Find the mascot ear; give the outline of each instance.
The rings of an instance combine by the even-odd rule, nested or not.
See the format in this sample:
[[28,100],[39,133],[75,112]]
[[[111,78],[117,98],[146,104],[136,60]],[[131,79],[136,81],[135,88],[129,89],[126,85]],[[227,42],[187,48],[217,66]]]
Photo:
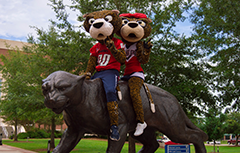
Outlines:
[[85,14],[84,13],[83,18],[87,18],[86,17],[89,13]]
[[121,12],[118,10],[112,10],[112,12],[113,12],[117,15]]
[[152,22],[152,20],[148,18],[149,19],[147,19],[150,24]]

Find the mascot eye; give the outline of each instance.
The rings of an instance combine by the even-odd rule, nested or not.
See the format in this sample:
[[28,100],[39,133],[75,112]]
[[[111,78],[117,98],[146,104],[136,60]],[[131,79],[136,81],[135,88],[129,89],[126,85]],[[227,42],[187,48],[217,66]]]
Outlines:
[[129,21],[127,19],[123,19],[122,21],[122,25],[124,25],[128,23]]
[[138,24],[142,26],[143,27],[147,26],[146,25],[146,23],[140,20],[139,22],[138,20]]
[[96,20],[94,18],[90,18],[92,19],[88,19],[90,20],[88,21],[90,25],[94,23],[93,22]]
[[107,22],[111,22],[113,18],[111,15],[109,15],[105,17],[105,19]]

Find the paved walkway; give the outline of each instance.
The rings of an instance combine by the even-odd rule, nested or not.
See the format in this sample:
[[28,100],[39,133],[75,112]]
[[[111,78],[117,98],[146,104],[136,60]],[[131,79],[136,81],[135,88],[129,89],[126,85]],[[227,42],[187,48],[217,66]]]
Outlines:
[[26,150],[19,148],[14,147],[6,145],[2,144],[4,145],[0,145],[0,153],[37,153],[35,152]]

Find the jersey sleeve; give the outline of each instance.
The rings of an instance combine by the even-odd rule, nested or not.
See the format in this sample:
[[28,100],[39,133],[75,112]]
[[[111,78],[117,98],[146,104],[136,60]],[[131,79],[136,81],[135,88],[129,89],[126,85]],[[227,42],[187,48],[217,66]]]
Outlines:
[[90,50],[90,56],[94,56],[97,57],[96,46],[95,44],[92,48],[90,48],[89,52]]
[[121,40],[117,39],[116,38],[115,45],[116,49],[124,49],[124,44]]

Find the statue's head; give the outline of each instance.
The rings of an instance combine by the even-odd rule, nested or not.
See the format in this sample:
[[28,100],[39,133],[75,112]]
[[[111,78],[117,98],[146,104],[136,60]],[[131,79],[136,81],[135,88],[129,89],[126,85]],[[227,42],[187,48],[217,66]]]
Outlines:
[[45,106],[53,110],[56,114],[60,114],[64,109],[68,107],[74,103],[73,100],[75,96],[80,94],[81,93],[76,94],[76,88],[77,88],[79,84],[79,80],[83,80],[83,76],[79,76],[75,75],[62,71],[56,71],[48,76],[47,78],[42,81],[43,82],[42,86],[43,94],[45,98],[44,105],[45,103]]

